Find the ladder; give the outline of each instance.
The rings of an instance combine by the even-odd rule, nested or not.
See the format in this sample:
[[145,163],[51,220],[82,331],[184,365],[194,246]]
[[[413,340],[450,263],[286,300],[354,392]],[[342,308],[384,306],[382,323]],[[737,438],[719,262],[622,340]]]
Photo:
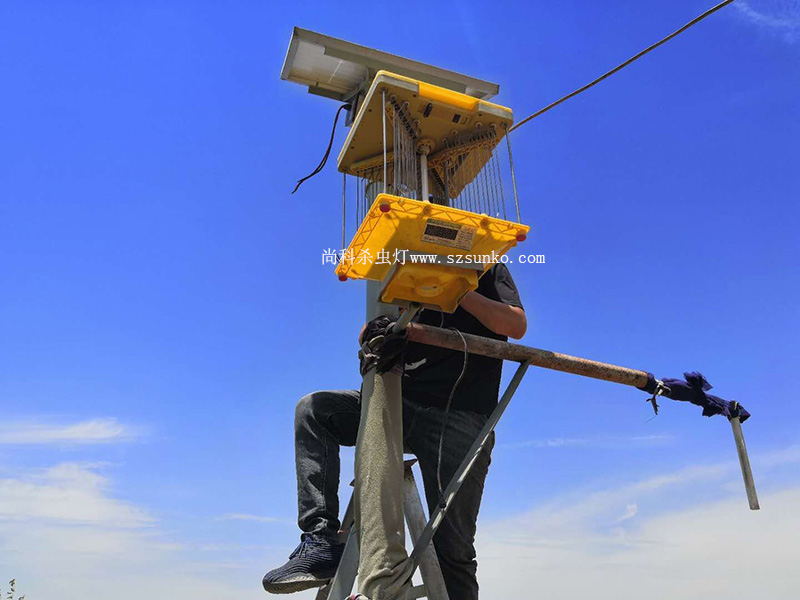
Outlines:
[[[329,584],[319,590],[315,600],[343,600],[351,594],[357,576],[359,560],[359,551],[357,535],[354,526],[354,502],[351,496],[343,520],[340,535],[346,543],[343,555],[335,577]],[[413,600],[423,598],[430,600],[449,600],[441,570],[432,544],[428,543],[421,550],[419,561],[419,568],[423,584],[410,587],[404,600]],[[404,465],[404,513],[412,541],[416,545],[425,528],[427,520],[412,469],[417,460],[405,460]]]
[[[404,510],[414,547],[409,557],[413,565],[419,566],[423,584],[411,588],[404,600],[423,598],[430,600],[449,600],[439,564],[431,542],[436,531],[475,461],[487,442],[519,386],[531,362],[529,358],[521,362],[495,408],[443,493],[439,504],[426,522],[420,495],[411,468],[416,460],[404,461]],[[334,580],[319,591],[316,600],[345,600],[351,592],[357,576],[359,557],[358,542],[354,526],[354,503],[351,496],[342,524],[342,537],[346,537],[346,547]]]

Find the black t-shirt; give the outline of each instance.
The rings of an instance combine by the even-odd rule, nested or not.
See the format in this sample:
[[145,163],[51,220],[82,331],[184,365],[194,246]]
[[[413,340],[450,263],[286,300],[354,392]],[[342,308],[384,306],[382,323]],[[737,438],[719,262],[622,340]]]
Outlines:
[[[444,408],[454,385],[463,369],[464,352],[410,342],[406,353],[403,386],[403,395],[422,403]],[[466,372],[457,389],[451,405],[452,409],[474,412],[489,415],[497,405],[502,366],[501,360],[469,353]],[[425,308],[413,322],[445,328],[455,328],[462,332],[506,341],[507,337],[493,333],[474,317],[460,306],[451,314]],[[488,298],[505,304],[522,308],[518,291],[507,267],[501,263],[494,265],[480,278],[476,292]]]

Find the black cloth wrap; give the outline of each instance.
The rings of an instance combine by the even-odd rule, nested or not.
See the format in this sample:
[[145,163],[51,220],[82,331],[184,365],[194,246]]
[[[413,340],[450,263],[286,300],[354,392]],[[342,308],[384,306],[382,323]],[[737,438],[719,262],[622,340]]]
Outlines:
[[[665,396],[678,401],[688,401],[703,408],[702,415],[709,417],[719,414],[729,419],[739,416],[742,423],[750,417],[750,413],[736,401],[728,401],[707,393],[712,387],[703,375],[698,372],[685,372],[684,380],[669,378],[662,379],[663,384],[668,387],[669,391],[665,392]],[[648,373],[648,380],[646,384],[639,388],[651,394],[656,393],[657,383],[653,374]]]
[[[367,323],[362,336],[362,342],[369,345],[371,355],[365,357],[363,352],[360,353],[362,375],[371,368],[372,364],[375,365],[377,373],[381,374],[390,371],[403,360],[408,342],[408,334],[407,330],[398,333],[393,331],[396,319],[385,316],[379,316]],[[379,348],[369,343],[377,337],[383,337]]]

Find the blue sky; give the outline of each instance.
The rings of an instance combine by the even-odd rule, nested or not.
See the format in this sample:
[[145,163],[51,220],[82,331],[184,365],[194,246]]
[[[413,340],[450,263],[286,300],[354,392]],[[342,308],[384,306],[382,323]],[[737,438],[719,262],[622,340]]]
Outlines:
[[[0,110],[0,582],[15,577],[28,598],[133,598],[146,589],[155,598],[263,597],[259,579],[296,545],[292,421],[295,401],[309,390],[357,386],[356,336],[363,318],[363,283],[337,282],[320,251],[339,245],[340,177],[332,165],[290,197],[295,180],[317,165],[336,106],[278,78],[291,30],[296,25],[498,82],[501,102],[521,118],[598,75],[706,9],[708,2],[682,0],[673,2],[537,2],[365,4],[230,2],[5,2],[0,9]],[[524,219],[533,228],[524,250],[547,255],[547,264],[512,266],[530,321],[524,343],[673,376],[694,368],[703,371],[721,396],[741,400],[754,415],[745,429],[765,510],[748,512],[726,421],[702,418],[697,407],[667,403],[654,421],[641,393],[620,386],[539,370],[529,373],[500,429],[479,526],[480,577],[487,597],[531,589],[509,566],[535,573],[543,598],[641,597],[641,585],[663,584],[646,596],[692,598],[796,598],[800,590],[785,558],[797,550],[800,521],[791,509],[800,499],[800,427],[791,407],[798,352],[798,140],[800,136],[800,4],[795,0],[737,2],[596,88],[518,130],[513,143]],[[696,565],[720,556],[715,578]],[[749,565],[747,582],[726,576]],[[579,559],[586,577],[567,577]],[[344,471],[352,470],[352,451],[344,452]]]

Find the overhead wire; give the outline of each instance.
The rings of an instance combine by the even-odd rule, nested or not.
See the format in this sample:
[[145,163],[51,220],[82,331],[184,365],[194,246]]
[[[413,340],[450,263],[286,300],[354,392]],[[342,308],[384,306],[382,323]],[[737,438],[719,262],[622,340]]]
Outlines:
[[693,19],[669,35],[646,48],[632,57],[589,83],[548,105],[520,121],[511,127],[508,131],[513,131],[518,128],[555,107],[587,90],[629,65],[648,53],[672,39],[706,18],[734,1],[735,0],[724,0]]

